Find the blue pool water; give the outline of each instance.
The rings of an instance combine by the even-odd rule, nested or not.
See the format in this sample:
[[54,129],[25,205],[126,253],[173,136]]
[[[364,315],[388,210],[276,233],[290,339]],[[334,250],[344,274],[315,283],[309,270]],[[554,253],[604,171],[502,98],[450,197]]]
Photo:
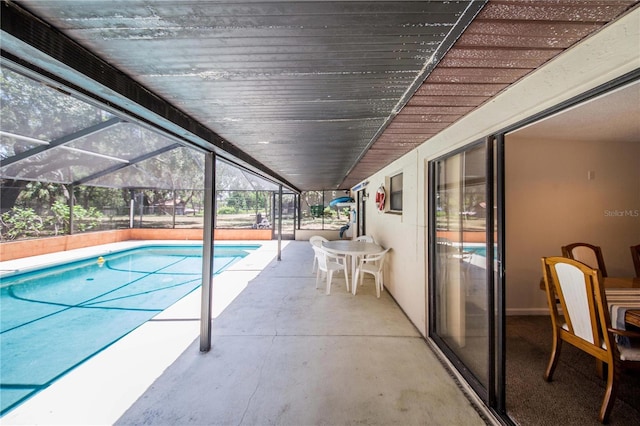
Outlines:
[[484,246],[479,247],[473,246],[463,246],[463,251],[473,253],[480,256],[485,257],[486,257],[486,247]]
[[[486,246],[482,244],[473,244],[466,243],[468,244],[464,244],[462,250],[465,252],[473,253],[479,256],[486,257]],[[494,248],[494,258],[498,257],[497,256],[497,248],[498,247]]]
[[[18,405],[68,372],[139,326],[200,286],[202,270],[202,245],[187,246],[150,246],[102,255],[103,263],[93,258],[3,278],[0,289],[0,353],[2,360],[0,367],[0,385],[1,415]],[[229,246],[214,246],[214,270],[217,274],[259,246],[255,245]]]

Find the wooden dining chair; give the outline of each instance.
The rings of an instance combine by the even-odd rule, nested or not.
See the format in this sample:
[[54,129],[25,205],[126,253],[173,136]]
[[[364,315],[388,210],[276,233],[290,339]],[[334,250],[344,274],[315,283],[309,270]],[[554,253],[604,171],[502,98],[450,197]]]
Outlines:
[[632,259],[633,261],[635,272],[636,277],[640,278],[640,244],[638,244],[630,247]]
[[591,355],[601,362],[606,364],[606,388],[598,419],[603,423],[607,422],[614,404],[621,369],[629,367],[640,368],[640,347],[625,346],[616,342],[615,335],[633,338],[640,338],[640,333],[612,328],[608,306],[602,280],[601,270],[592,268],[581,262],[563,257],[542,257],[542,266],[548,305],[550,311],[553,329],[552,353],[544,375],[545,381],[551,381],[560,355],[562,341],[566,342]]
[[346,264],[341,262],[336,256],[331,254],[321,247],[313,246],[314,251],[318,262],[318,267],[316,275],[316,288],[318,288],[321,272],[326,276],[326,295],[330,294],[333,273],[337,271],[343,271],[344,273],[347,292],[349,291],[349,284]]
[[563,256],[583,263],[595,269],[599,269],[603,277],[608,277],[603,257],[601,247],[587,243],[577,242],[561,247],[562,254]]

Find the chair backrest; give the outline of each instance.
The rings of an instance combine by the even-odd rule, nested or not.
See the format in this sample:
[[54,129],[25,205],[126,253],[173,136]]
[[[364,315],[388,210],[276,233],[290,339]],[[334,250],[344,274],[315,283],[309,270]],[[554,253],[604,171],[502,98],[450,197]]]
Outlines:
[[371,263],[375,263],[378,267],[378,271],[382,270],[386,256],[386,255],[390,249],[388,248],[378,253],[370,254],[365,255],[361,258],[361,262]]
[[324,238],[325,237],[315,235],[310,237],[309,241],[313,246],[320,247],[322,246],[322,242],[328,241],[328,239]]
[[356,237],[355,241],[360,241],[373,243],[375,242],[373,237],[367,235],[364,235]]
[[637,245],[633,246],[630,247],[630,248],[635,271],[636,277],[640,278],[640,244]]
[[600,270],[603,277],[607,277],[607,273],[601,249],[600,247],[586,243],[575,243],[560,247],[561,248],[563,256],[583,263],[592,268]]
[[[563,333],[570,334],[579,339],[565,339],[577,347],[601,359],[612,360],[616,346],[612,334],[608,330],[611,326],[609,312],[602,282],[602,275],[599,269],[592,268],[579,261],[563,257],[548,257],[542,259],[542,265],[548,303],[554,328],[562,328]],[[563,314],[559,315],[558,301]]]
[[327,260],[326,251],[322,248],[318,246],[314,245],[312,247],[314,251],[316,257],[318,261],[318,269],[325,272],[327,271]]

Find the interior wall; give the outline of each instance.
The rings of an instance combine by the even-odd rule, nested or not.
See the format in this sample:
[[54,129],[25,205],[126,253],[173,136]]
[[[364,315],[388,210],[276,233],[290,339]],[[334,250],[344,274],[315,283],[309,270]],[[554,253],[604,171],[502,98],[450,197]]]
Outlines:
[[629,246],[640,243],[640,141],[611,142],[559,141],[545,139],[529,140],[507,135],[505,148],[506,162],[506,189],[507,309],[507,314],[547,314],[546,299],[539,287],[541,275],[540,257],[561,255],[561,246],[575,242],[587,242],[601,247],[609,276],[635,276]]

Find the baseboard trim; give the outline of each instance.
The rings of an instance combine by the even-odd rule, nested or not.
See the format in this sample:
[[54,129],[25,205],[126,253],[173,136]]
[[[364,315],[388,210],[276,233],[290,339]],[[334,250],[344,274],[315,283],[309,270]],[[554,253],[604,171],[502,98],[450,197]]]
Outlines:
[[548,308],[515,308],[509,309],[509,307],[506,311],[506,316],[525,315],[549,315],[549,311]]

